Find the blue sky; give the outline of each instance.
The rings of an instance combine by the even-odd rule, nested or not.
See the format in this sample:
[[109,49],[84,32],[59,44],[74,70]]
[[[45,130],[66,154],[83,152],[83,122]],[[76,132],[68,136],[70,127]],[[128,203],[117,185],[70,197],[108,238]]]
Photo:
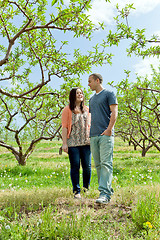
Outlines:
[[[160,9],[160,0],[111,0],[111,3],[108,3],[104,0],[92,0],[92,8],[89,12],[90,18],[96,25],[98,21],[104,21],[106,27],[106,31],[98,31],[94,33],[91,43],[81,39],[69,39],[70,43],[72,43],[72,47],[77,48],[77,46],[84,51],[90,48],[94,43],[99,42],[99,40],[105,37],[110,29],[115,29],[115,24],[113,18],[117,13],[116,7],[115,7],[117,3],[122,7],[129,3],[134,3],[135,10],[133,10],[129,16],[129,25],[135,29],[138,28],[145,28],[148,39],[154,34],[160,36],[160,27],[159,23]],[[107,82],[113,81],[116,83],[120,81],[125,77],[124,70],[131,70],[131,74],[130,81],[134,81],[136,78],[136,74],[143,76],[147,75],[150,76],[151,72],[150,64],[153,64],[156,69],[159,64],[159,59],[156,57],[148,57],[143,60],[141,57],[135,57],[133,54],[132,57],[127,57],[125,50],[128,45],[128,41],[123,40],[119,46],[120,47],[114,47],[108,50],[114,53],[113,62],[111,66],[107,65],[92,68],[92,72],[96,72],[101,73],[104,79],[103,86],[107,88],[111,88],[107,86]],[[87,87],[88,74],[85,74],[81,77],[83,86]],[[66,5],[70,0],[65,0]]]
[[[116,4],[118,3],[120,7],[124,7],[127,3],[134,3],[135,10],[133,10],[129,16],[129,25],[135,29],[138,28],[145,28],[148,39],[154,34],[160,35],[160,27],[159,23],[160,11],[160,0],[111,0],[109,4],[104,0],[92,0],[92,7],[87,14],[89,15],[94,24],[96,24],[103,21],[105,23],[106,27],[105,31],[100,30],[94,32],[91,42],[83,38],[73,38],[73,35],[68,32],[64,33],[57,31],[54,32],[54,37],[58,40],[56,44],[60,44],[61,41],[68,40],[69,44],[64,49],[68,54],[73,53],[74,49],[78,48],[84,53],[91,49],[93,45],[99,42],[107,36],[109,29],[114,30],[116,26],[113,17],[117,16]],[[128,47],[129,42],[124,39],[118,47],[115,46],[107,50],[115,55],[112,60],[112,65],[110,66],[109,64],[101,66],[96,67],[92,67],[92,72],[96,72],[102,74],[104,80],[103,87],[111,89],[106,83],[113,81],[117,83],[122,80],[125,76],[124,69],[131,71],[130,81],[135,81],[136,77],[136,74],[143,76],[150,75],[151,71],[150,64],[153,64],[156,69],[159,64],[159,59],[156,57],[148,57],[144,59],[136,57],[133,54],[132,57],[127,57],[126,51],[126,47]],[[51,84],[53,88],[59,89],[60,84],[62,84],[64,80],[54,78]],[[88,88],[88,73],[81,76],[82,81],[82,85],[86,88]],[[39,69],[33,72],[33,80],[38,79]],[[63,0],[66,5],[69,3],[69,0]]]
[[[76,39],[69,33],[64,34],[58,31],[54,31],[54,36],[58,41],[59,45],[61,41],[68,40],[70,44],[63,50],[69,53],[73,53],[74,49],[78,48],[84,53],[92,48],[91,47],[97,43],[107,35],[109,30],[115,30],[115,25],[113,17],[117,15],[116,5],[117,3],[122,7],[126,4],[130,3],[134,3],[136,10],[132,12],[129,16],[129,25],[135,29],[138,28],[145,28],[148,39],[154,34],[160,35],[160,26],[159,22],[160,12],[160,0],[122,0],[111,0],[111,3],[108,3],[104,0],[92,0],[93,8],[87,13],[90,15],[90,19],[95,23],[104,21],[106,27],[105,31],[100,31],[94,32],[92,41],[89,41],[82,38]],[[154,65],[154,68],[158,68],[159,64],[159,59],[156,57],[148,57],[144,59],[136,57],[133,54],[132,57],[127,57],[126,50],[127,45],[128,47],[128,41],[124,40],[118,47],[114,46],[114,47],[108,49],[108,52],[112,52],[115,56],[113,58],[111,67],[109,64],[99,67],[92,67],[92,72],[96,72],[102,74],[104,80],[103,87],[114,90],[106,83],[113,81],[115,82],[115,84],[122,80],[125,76],[124,69],[132,71],[130,81],[135,81],[136,77],[136,74],[143,76],[152,74],[151,73],[150,63]],[[54,77],[51,83],[52,87],[59,89],[59,85],[63,83],[63,79],[57,79]],[[88,74],[81,75],[82,83],[83,87],[88,88]],[[39,69],[35,69],[32,76],[34,78],[30,79],[37,82],[39,79]],[[0,84],[3,85],[8,84],[10,82],[5,82]],[[69,0],[64,0],[65,4],[68,4]]]

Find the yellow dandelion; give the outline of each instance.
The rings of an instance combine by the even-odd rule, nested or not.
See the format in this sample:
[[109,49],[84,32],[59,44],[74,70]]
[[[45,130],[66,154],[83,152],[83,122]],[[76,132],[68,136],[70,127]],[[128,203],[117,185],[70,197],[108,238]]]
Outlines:
[[151,223],[147,221],[145,224],[148,228],[152,229],[152,224]]

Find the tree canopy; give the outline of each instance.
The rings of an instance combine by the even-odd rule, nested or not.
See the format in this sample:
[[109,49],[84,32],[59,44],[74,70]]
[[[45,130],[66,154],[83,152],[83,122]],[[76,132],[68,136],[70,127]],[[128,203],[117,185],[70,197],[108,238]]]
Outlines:
[[[152,76],[150,80],[148,76],[144,77],[138,77],[132,83],[129,78],[130,74],[130,70],[125,70],[126,75],[126,79],[122,79],[116,86],[119,103],[119,115],[118,120],[116,126],[116,133],[120,136],[125,140],[128,140],[129,144],[133,144],[135,149],[138,145],[142,150],[142,156],[145,156],[147,151],[154,146],[160,151],[160,68],[156,71],[152,65]],[[151,39],[147,39],[145,33],[145,29],[136,29],[134,32],[129,22],[129,15],[131,10],[134,9],[133,4],[129,4],[124,8],[120,10],[117,4],[117,9],[119,13],[115,19],[117,28],[115,32],[110,31],[107,37],[107,42],[111,45],[119,45],[120,41],[123,41],[124,39],[128,39],[131,45],[126,50],[128,56],[132,56],[134,54],[140,57],[155,56],[159,57],[160,53],[160,41],[158,36],[153,35]],[[151,43],[155,43],[155,45],[150,46]]]
[[[56,136],[60,137],[60,120],[61,112],[68,99],[68,95],[71,88],[76,85],[81,86],[80,78],[82,74],[91,72],[92,66],[107,64],[111,64],[113,55],[110,52],[110,46],[117,45],[126,38],[131,42],[130,47],[126,50],[129,57],[133,54],[144,57],[152,55],[158,56],[160,52],[159,45],[153,47],[148,45],[152,42],[159,42],[158,38],[154,36],[147,41],[144,29],[136,29],[134,32],[129,24],[128,17],[132,8],[133,10],[133,4],[126,5],[122,10],[117,6],[118,14],[115,19],[117,28],[115,32],[110,31],[102,41],[97,43],[89,50],[83,51],[78,47],[72,50],[72,41],[68,43],[66,35],[70,35],[73,39],[80,38],[90,42],[92,36],[95,31],[101,29],[105,31],[103,23],[99,23],[98,27],[93,24],[90,20],[87,11],[92,7],[92,0],[70,0],[67,6],[63,0],[55,0],[51,1],[41,0],[19,0],[17,1],[5,0],[0,1],[0,113],[0,146],[8,149],[13,153],[19,164],[25,165],[28,157],[34,149],[36,143],[44,139],[48,140],[52,139]],[[143,104],[143,108],[147,114],[151,110],[158,114],[157,123],[159,129],[159,98],[156,94],[157,89],[156,85],[142,84],[133,90],[133,86],[123,80],[119,85],[119,99],[124,98],[127,108],[123,110],[131,113],[130,109],[129,100],[135,100],[136,95],[142,104],[143,94],[147,99],[151,99],[151,95],[156,96],[157,104],[155,108],[151,105]],[[159,140],[153,139],[153,133],[151,138],[147,140],[155,146],[159,144]],[[55,88],[55,83],[63,79],[59,89]],[[144,130],[144,122],[145,116],[143,116],[142,126],[135,130]],[[128,94],[127,96],[122,90],[123,83]],[[129,91],[131,90],[135,94],[134,98]],[[134,120],[139,115],[134,114]],[[125,125],[129,130],[131,125]],[[88,93],[84,91],[87,98]],[[156,78],[158,83],[160,78]],[[124,119],[120,117],[123,123]]]
[[[24,165],[26,160],[33,150],[37,142],[43,139],[52,139],[59,133],[60,125],[59,120],[61,111],[68,98],[68,94],[72,86],[80,85],[80,75],[85,72],[89,72],[93,65],[108,63],[110,64],[112,55],[104,50],[108,45],[104,42],[96,44],[90,51],[83,53],[79,48],[71,50],[71,44],[65,38],[67,32],[74,38],[82,37],[89,41],[93,32],[104,26],[101,23],[98,28],[93,25],[86,13],[91,6],[91,1],[81,0],[71,0],[68,6],[64,6],[63,1],[55,1],[37,0],[33,1],[25,0],[12,1],[8,0],[2,0],[0,3],[0,37],[1,41],[0,48],[0,80],[1,84],[0,91],[0,109],[1,117],[0,121],[1,129],[1,133],[0,146],[7,148],[13,153],[19,163]],[[53,84],[60,79],[63,79],[60,89],[56,90]],[[13,145],[8,144],[8,136],[14,137],[15,141]],[[56,32],[62,33],[62,40],[56,39]]]
[[148,78],[137,77],[137,81],[130,83],[128,79],[129,72],[125,72],[127,73],[126,79],[123,80],[116,86],[119,103],[119,114],[118,121],[116,127],[116,134],[120,136],[125,140],[127,140],[131,145],[133,143],[135,150],[137,146],[141,148],[142,152],[142,156],[145,156],[147,152],[153,146],[159,150],[160,152],[160,96],[159,98],[160,85],[157,85],[159,81],[160,77],[160,73],[153,68],[152,70],[154,74],[151,82]]

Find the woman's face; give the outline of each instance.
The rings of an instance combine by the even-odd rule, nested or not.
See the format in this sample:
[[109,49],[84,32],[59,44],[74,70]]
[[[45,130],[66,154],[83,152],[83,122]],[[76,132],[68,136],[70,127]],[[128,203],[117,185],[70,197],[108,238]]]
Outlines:
[[82,102],[84,97],[81,89],[77,89],[76,94],[76,102]]

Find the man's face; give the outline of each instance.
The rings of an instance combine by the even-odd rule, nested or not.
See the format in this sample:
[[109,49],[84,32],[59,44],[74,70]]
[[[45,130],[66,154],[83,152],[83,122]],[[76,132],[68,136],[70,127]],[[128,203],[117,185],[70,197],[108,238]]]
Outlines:
[[88,85],[92,91],[96,90],[97,84],[97,80],[94,80],[93,76],[90,76],[88,80]]

